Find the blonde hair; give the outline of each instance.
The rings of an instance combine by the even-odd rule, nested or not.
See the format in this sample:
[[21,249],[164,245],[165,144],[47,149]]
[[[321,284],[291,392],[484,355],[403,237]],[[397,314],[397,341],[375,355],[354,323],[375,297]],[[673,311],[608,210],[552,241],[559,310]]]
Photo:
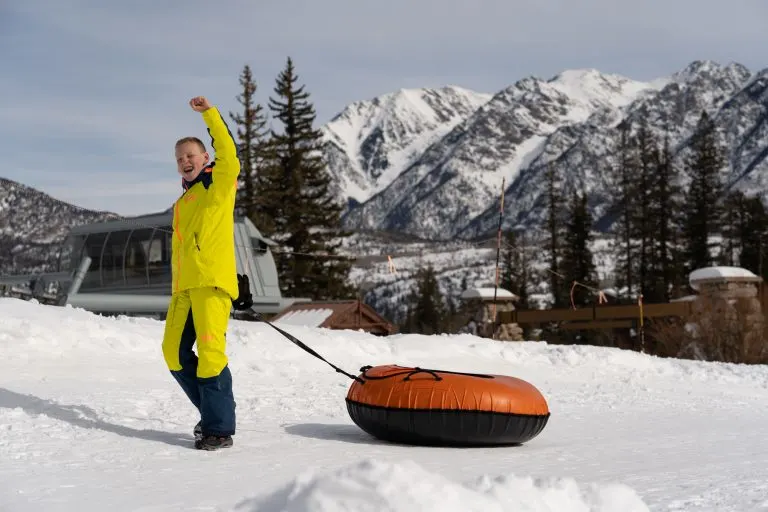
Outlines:
[[175,144],[176,150],[180,146],[187,143],[192,143],[197,144],[202,152],[207,152],[206,148],[203,142],[199,138],[192,136],[184,137],[178,140]]

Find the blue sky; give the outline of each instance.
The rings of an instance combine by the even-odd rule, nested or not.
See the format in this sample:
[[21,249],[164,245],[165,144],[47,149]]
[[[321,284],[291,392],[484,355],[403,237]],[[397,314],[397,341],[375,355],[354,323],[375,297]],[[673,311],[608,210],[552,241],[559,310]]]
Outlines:
[[591,67],[645,81],[672,73],[695,59],[740,62],[754,71],[768,66],[765,50],[768,45],[768,3],[764,0],[649,0],[641,1],[617,0],[393,0],[373,2],[346,0],[217,0],[133,0],[129,2],[86,0],[6,0],[0,3],[0,148],[5,160],[1,176],[18,181],[80,206],[128,215],[160,210],[169,206],[181,192],[173,158],[173,142],[183,135],[198,135],[207,140],[203,122],[186,104],[191,96],[205,95],[226,113],[237,108],[238,76],[245,64],[252,66],[259,87],[258,100],[265,103],[287,56],[291,57],[316,106],[320,125],[350,103],[402,88],[455,84],[491,94],[527,75],[549,77],[565,69]]

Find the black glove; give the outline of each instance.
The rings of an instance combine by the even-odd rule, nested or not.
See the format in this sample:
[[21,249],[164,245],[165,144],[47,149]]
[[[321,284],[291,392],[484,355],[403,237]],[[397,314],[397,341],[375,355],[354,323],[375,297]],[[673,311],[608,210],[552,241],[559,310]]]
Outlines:
[[238,274],[238,283],[239,295],[233,302],[234,309],[242,311],[249,309],[253,304],[252,297],[250,290],[249,277],[245,274]]

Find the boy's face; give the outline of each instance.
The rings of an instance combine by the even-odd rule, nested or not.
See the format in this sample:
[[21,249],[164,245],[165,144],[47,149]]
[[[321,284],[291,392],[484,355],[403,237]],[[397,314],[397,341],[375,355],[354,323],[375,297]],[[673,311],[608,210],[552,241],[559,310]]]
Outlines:
[[192,142],[187,142],[182,144],[176,149],[175,153],[177,164],[177,170],[182,177],[189,181],[194,180],[200,173],[203,168],[208,162],[209,156],[207,152],[202,151],[198,145]]

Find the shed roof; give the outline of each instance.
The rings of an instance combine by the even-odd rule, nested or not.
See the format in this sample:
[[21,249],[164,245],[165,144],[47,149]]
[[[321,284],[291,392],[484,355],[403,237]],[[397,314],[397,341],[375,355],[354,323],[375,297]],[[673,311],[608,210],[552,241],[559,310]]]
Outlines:
[[519,299],[519,297],[508,290],[500,287],[495,289],[492,287],[479,287],[475,288],[470,288],[461,293],[461,298],[468,299],[494,300],[494,289],[496,293],[496,299],[500,301],[515,301]]
[[273,319],[273,323],[282,323],[288,325],[298,325],[308,327],[320,327],[332,329],[359,329],[376,334],[392,334],[396,332],[398,327],[379,314],[370,306],[358,300],[343,300],[341,301],[317,301],[302,303],[295,303],[284,310]]

